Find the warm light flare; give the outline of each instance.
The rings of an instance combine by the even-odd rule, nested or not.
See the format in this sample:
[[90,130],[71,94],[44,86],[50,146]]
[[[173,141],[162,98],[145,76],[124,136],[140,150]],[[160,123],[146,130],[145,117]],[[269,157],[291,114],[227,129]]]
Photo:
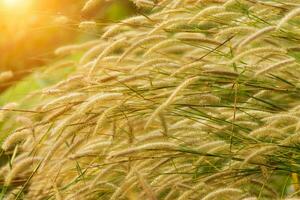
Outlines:
[[22,1],[18,0],[3,0],[4,5],[10,7],[15,6]]
[[2,0],[3,7],[7,9],[24,9],[28,8],[30,0]]

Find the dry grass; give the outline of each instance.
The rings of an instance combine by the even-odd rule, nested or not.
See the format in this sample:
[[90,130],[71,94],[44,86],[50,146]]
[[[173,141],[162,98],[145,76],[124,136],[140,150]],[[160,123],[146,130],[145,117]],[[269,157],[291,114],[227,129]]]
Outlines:
[[[298,13],[300,1],[207,0],[203,1],[189,0],[135,0],[138,6],[145,6],[145,14],[108,27],[101,40],[90,44],[82,62],[75,73],[68,79],[35,95],[44,97],[33,111],[26,115],[31,123],[19,127],[3,144],[4,153],[12,156],[10,161],[1,168],[1,175],[5,183],[2,193],[6,199],[130,199],[180,199],[296,199],[298,193],[300,110],[300,79],[299,56],[300,26]],[[10,120],[19,115],[11,113]]]

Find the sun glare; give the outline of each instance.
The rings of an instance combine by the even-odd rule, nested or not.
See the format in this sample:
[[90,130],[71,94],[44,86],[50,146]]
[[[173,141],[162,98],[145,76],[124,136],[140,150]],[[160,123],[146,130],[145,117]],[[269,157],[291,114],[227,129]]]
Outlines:
[[27,8],[29,4],[29,0],[3,0],[3,7],[7,9],[25,9]]
[[19,3],[23,3],[22,2],[21,0],[3,0],[4,6],[10,7],[17,6]]

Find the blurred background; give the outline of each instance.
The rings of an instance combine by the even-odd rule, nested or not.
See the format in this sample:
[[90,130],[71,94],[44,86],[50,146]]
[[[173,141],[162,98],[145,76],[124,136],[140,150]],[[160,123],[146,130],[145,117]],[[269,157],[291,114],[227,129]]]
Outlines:
[[[0,82],[0,93],[11,87],[16,87],[15,83],[29,74],[36,68],[41,67],[46,67],[57,60],[63,59],[55,57],[53,51],[58,47],[64,45],[78,43],[99,37],[99,32],[105,25],[117,22],[122,19],[134,14],[136,12],[133,5],[128,0],[101,1],[97,1],[98,3],[90,9],[82,10],[86,0],[0,0],[0,72],[13,71],[13,76],[4,82]],[[98,31],[85,31],[78,28],[79,22],[94,19],[96,21]],[[35,85],[46,80],[34,80],[32,76],[30,81],[35,82],[28,85]],[[12,95],[11,91],[6,97]],[[25,91],[15,91],[19,93]],[[0,96],[0,105],[2,104]],[[35,76],[34,78],[40,78]],[[42,84],[47,85],[47,83]]]

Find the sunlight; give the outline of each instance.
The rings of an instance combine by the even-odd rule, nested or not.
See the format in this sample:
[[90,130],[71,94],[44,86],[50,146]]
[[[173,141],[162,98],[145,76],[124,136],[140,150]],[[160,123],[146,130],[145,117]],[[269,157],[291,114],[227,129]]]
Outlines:
[[18,0],[4,0],[3,2],[5,6],[10,7],[15,6],[19,3],[21,2]]
[[26,1],[22,0],[3,0],[3,4],[2,2],[4,8],[9,9],[23,9],[21,10],[28,8],[30,0],[24,0]]

